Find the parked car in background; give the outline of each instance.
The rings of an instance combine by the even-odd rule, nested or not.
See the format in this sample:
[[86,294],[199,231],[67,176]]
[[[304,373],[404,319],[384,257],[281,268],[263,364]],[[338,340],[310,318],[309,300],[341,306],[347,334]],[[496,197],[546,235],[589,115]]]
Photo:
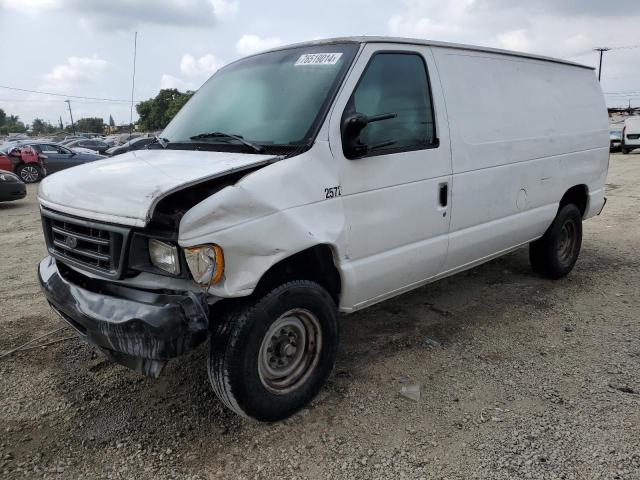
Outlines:
[[640,148],[640,116],[633,117],[630,117],[625,120],[622,135],[621,150],[623,154],[627,154],[636,149]]
[[622,127],[614,125],[610,126],[610,151],[612,152],[620,150],[621,146],[622,132]]
[[139,150],[145,148],[154,141],[154,137],[139,137],[141,138],[136,138],[119,146],[113,147],[107,150],[106,149],[106,154],[112,156],[121,154],[126,152],[131,151]]
[[20,177],[25,183],[33,183],[39,181],[46,175],[47,171],[46,154],[45,156],[29,145],[20,143],[5,143],[0,149],[0,169],[14,173]]
[[116,145],[122,145],[134,139],[145,136],[147,136],[140,133],[132,133],[130,134],[127,133],[123,134],[119,134],[117,137],[116,141]]
[[26,186],[24,182],[22,182],[20,178],[12,172],[0,169],[0,202],[18,200],[24,198],[26,195]]
[[65,143],[65,146],[72,149],[79,148],[96,152],[102,155],[111,147],[108,144],[100,140],[96,139],[77,139],[69,142]]
[[77,152],[63,145],[48,143],[32,143],[31,146],[39,153],[45,156],[46,160],[47,170],[49,174],[72,167],[106,158],[100,154]]

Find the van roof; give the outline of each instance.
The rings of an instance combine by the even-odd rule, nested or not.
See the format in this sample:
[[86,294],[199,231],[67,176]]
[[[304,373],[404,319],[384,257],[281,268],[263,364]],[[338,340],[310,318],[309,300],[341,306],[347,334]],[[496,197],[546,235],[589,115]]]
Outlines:
[[352,36],[348,37],[338,37],[304,42],[282,46],[268,51],[276,51],[295,47],[339,43],[392,43],[412,45],[419,45],[443,47],[464,50],[479,51],[532,59],[568,65],[592,70],[596,69],[593,67],[556,58],[514,51],[478,46],[437,41],[422,39],[396,37],[374,36]]

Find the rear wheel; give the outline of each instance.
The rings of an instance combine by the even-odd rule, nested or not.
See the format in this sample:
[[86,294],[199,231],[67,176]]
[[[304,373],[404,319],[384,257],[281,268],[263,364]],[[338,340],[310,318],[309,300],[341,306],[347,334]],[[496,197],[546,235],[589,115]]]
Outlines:
[[625,155],[629,153],[630,151],[631,150],[627,148],[623,145],[621,145],[621,150],[622,154],[626,154]]
[[211,337],[208,367],[209,378],[216,395],[229,408],[240,415],[260,421],[277,421],[288,417],[309,403],[318,392],[333,368],[338,344],[338,329],[336,308],[332,298],[326,290],[316,283],[307,281],[293,281],[277,287],[260,299],[228,307],[223,313]]
[[580,251],[582,238],[582,214],[575,204],[567,204],[560,209],[552,224],[541,238],[531,243],[529,252],[530,262],[534,271],[548,278],[557,279],[564,277],[571,271],[577,260]]
[[18,166],[16,170],[16,174],[26,183],[33,183],[37,182],[41,180],[43,176],[42,171],[39,166],[31,164],[23,164]]

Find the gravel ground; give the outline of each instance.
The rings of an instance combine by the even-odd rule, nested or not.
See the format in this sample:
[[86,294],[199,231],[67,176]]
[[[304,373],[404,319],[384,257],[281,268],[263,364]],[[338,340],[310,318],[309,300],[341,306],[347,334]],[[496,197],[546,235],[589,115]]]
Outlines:
[[[526,249],[342,319],[341,348],[333,377],[311,406],[287,421],[270,425],[247,422],[225,410],[209,388],[205,366],[206,347],[170,363],[161,379],[151,380],[107,362],[65,328],[46,340],[64,340],[0,359],[0,473],[2,478],[112,478],[161,479],[269,478],[544,479],[640,479],[640,189],[640,154],[612,155],[608,184],[609,201],[602,215],[586,222],[582,254],[572,274],[560,281],[547,281],[530,273]],[[3,249],[0,265],[0,350],[6,350],[62,326],[39,292],[34,265],[45,253],[33,186],[26,200],[0,206],[0,237]],[[418,402],[401,397],[400,390],[418,384],[422,392]]]

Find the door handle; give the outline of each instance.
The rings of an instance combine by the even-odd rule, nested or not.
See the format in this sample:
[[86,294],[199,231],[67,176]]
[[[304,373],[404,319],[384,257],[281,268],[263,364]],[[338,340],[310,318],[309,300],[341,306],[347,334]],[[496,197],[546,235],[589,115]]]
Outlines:
[[439,203],[441,207],[446,207],[448,203],[448,183],[441,183],[439,186]]

